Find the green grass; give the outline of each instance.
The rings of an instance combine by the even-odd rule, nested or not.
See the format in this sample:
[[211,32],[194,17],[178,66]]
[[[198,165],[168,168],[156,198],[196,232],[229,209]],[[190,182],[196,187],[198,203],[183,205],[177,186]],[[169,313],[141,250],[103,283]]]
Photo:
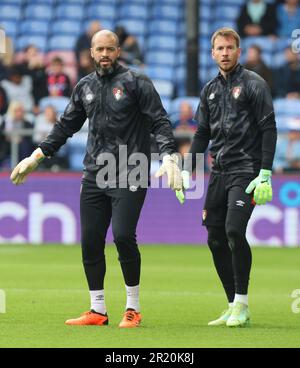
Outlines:
[[106,301],[111,325],[104,327],[90,326],[84,327],[65,326],[64,321],[69,318],[76,317],[89,308],[89,296],[81,264],[81,252],[78,246],[67,247],[61,246],[0,246],[0,288],[6,292],[7,304],[7,313],[0,315],[0,347],[129,347],[191,348],[196,347],[300,347],[300,314],[294,314],[291,309],[292,299],[291,294],[294,289],[300,289],[300,249],[254,248],[250,292],[250,307],[252,318],[252,327],[243,329],[215,328],[206,326],[208,321],[217,317],[226,305],[225,297],[212,264],[210,253],[206,247],[178,246],[141,246],[142,260],[141,300],[143,319],[141,328],[129,330],[117,328],[125,306],[125,291],[115,248],[111,246],[107,247]]

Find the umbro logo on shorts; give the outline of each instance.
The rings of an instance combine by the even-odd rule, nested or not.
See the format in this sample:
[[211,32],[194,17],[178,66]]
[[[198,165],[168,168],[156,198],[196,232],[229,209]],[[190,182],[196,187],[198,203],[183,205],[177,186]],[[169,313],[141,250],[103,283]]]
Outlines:
[[241,200],[237,200],[236,203],[237,206],[244,207],[245,203],[245,202]]

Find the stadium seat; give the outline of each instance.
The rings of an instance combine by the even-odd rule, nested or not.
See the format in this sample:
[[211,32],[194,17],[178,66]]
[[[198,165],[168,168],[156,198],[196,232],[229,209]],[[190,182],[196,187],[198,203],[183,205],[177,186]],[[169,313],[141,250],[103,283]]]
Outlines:
[[[98,21],[100,21],[102,29],[114,30],[115,26],[115,22],[114,19],[102,18]],[[82,33],[87,29],[91,21],[95,20],[95,17],[90,17],[92,18],[89,18],[83,22],[82,31]]]
[[81,171],[83,167],[83,161],[86,151],[87,134],[86,132],[82,132],[80,131],[73,136],[72,139],[67,142],[67,145],[69,153],[69,159],[70,169],[76,171]]
[[159,65],[169,65],[173,67],[175,65],[176,61],[176,53],[172,51],[158,50],[154,50],[146,53],[146,63],[152,65],[158,64]]
[[137,4],[126,3],[128,2],[122,2],[120,7],[119,8],[118,17],[122,19],[126,18],[129,19],[137,19],[146,20],[148,17],[148,9],[146,5],[135,3]]
[[55,16],[54,14],[55,19],[64,19],[81,20],[83,17],[84,12],[84,8],[82,5],[78,4],[73,5],[68,3],[64,4],[62,4],[57,6],[55,9]]
[[152,81],[157,91],[161,97],[172,99],[174,91],[174,86],[172,82],[164,80],[152,79]]
[[234,4],[234,2],[230,3],[232,4],[226,4],[220,5],[214,8],[215,9],[214,13],[214,17],[217,19],[222,20],[230,20],[234,22],[234,24],[239,15],[240,11],[240,5],[238,4]]
[[171,107],[172,100],[170,98],[162,97],[161,98],[162,104],[168,115],[169,115],[169,114]]
[[21,22],[20,25],[20,33],[24,35],[41,35],[46,36],[48,33],[49,23],[46,21],[41,21],[37,20],[33,19],[35,20],[26,20]]
[[77,20],[73,19],[74,20],[65,19],[62,19],[51,22],[50,30],[50,34],[55,35],[55,34],[64,35],[69,34],[73,35],[77,35],[77,36],[82,33],[82,29],[81,22]]
[[4,19],[9,20],[7,19],[19,20],[21,17],[21,7],[16,4],[12,4],[8,2],[9,3],[2,3],[1,6],[0,18],[4,20]]
[[73,50],[77,39],[77,37],[72,35],[64,35],[58,36],[60,35],[54,35],[56,36],[52,36],[48,41],[48,51],[59,50],[65,50],[63,51],[69,50],[69,51]]
[[172,19],[177,21],[182,17],[184,12],[182,10],[180,6],[176,6],[170,4],[166,5],[164,5],[164,3],[158,1],[153,5],[152,12],[152,18],[155,19],[162,19],[160,20],[167,19]]
[[35,35],[26,35],[18,37],[17,41],[16,48],[18,51],[24,50],[25,47],[29,45],[35,45],[41,52],[45,52],[47,48],[47,37],[43,36]]
[[86,16],[89,18],[99,18],[100,22],[103,19],[109,19],[114,20],[116,17],[116,9],[114,5],[113,4],[105,3],[101,4],[97,3],[99,4],[93,4],[89,5],[86,12]]
[[123,18],[125,19],[119,19],[117,23],[117,25],[122,25],[126,29],[128,33],[133,35],[136,36],[145,36],[147,29],[147,22],[146,22],[143,20],[137,20],[129,19]]
[[164,80],[173,81],[174,75],[174,68],[170,68],[169,66],[161,66],[149,65],[145,68],[144,73],[152,79],[157,79]]
[[18,33],[18,22],[14,20],[11,19],[7,20],[6,19],[2,20],[0,18],[0,28],[4,30],[7,36],[8,35],[10,37],[16,37]]
[[170,20],[162,20],[154,19],[156,20],[151,20],[147,23],[148,33],[149,35],[153,35],[157,34],[164,35],[164,34],[171,35],[177,34],[178,28],[178,24],[176,21]]
[[35,4],[31,3],[25,7],[25,12],[24,10],[25,18],[30,19],[44,20],[42,19],[50,20],[52,17],[52,12],[53,14],[52,6],[48,4]]
[[171,36],[164,35],[164,36],[155,35],[151,35],[148,37],[147,44],[147,49],[149,50],[153,49],[157,50],[161,49],[162,50],[170,50],[175,51],[177,48],[178,40],[175,35]]
[[63,113],[66,107],[69,102],[69,98],[65,97],[53,97],[49,96],[51,97],[46,97],[42,98],[39,102],[39,106],[42,111],[44,110],[46,106],[50,105],[54,107],[58,113]]

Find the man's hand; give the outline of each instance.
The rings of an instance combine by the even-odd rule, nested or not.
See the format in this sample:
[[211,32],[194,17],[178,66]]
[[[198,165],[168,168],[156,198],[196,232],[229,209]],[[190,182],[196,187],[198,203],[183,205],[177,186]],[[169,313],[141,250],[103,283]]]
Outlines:
[[254,189],[254,193],[253,198],[257,205],[262,205],[272,200],[272,191],[271,178],[272,172],[269,170],[260,169],[259,176],[257,177],[252,181],[250,183],[246,189],[245,192],[249,195]]
[[26,181],[28,174],[29,174],[36,169],[36,168],[39,164],[45,157],[45,156],[40,148],[37,148],[31,155],[31,156],[24,159],[15,167],[10,177],[11,181],[16,185],[22,184]]
[[168,179],[168,186],[173,190],[181,190],[182,188],[182,180],[180,172],[180,170],[177,164],[178,162],[178,158],[175,153],[171,155],[165,155],[163,158],[163,162],[161,166],[157,172],[156,171],[155,177],[159,177],[165,174],[166,172]]
[[185,190],[189,189],[190,187],[190,175],[188,171],[184,170],[181,173],[183,187],[184,188],[180,190],[176,190],[176,196],[180,203],[183,204],[184,204],[185,200]]

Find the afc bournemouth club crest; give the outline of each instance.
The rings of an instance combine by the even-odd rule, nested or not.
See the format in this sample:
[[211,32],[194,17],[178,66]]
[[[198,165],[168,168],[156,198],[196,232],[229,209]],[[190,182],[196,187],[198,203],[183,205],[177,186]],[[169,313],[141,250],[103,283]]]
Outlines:
[[235,99],[239,99],[237,98],[239,97],[241,93],[242,87],[238,86],[236,87],[234,87],[232,91],[232,94]]
[[118,101],[122,98],[123,94],[123,90],[121,88],[115,87],[117,88],[113,88],[113,94],[116,100]]

